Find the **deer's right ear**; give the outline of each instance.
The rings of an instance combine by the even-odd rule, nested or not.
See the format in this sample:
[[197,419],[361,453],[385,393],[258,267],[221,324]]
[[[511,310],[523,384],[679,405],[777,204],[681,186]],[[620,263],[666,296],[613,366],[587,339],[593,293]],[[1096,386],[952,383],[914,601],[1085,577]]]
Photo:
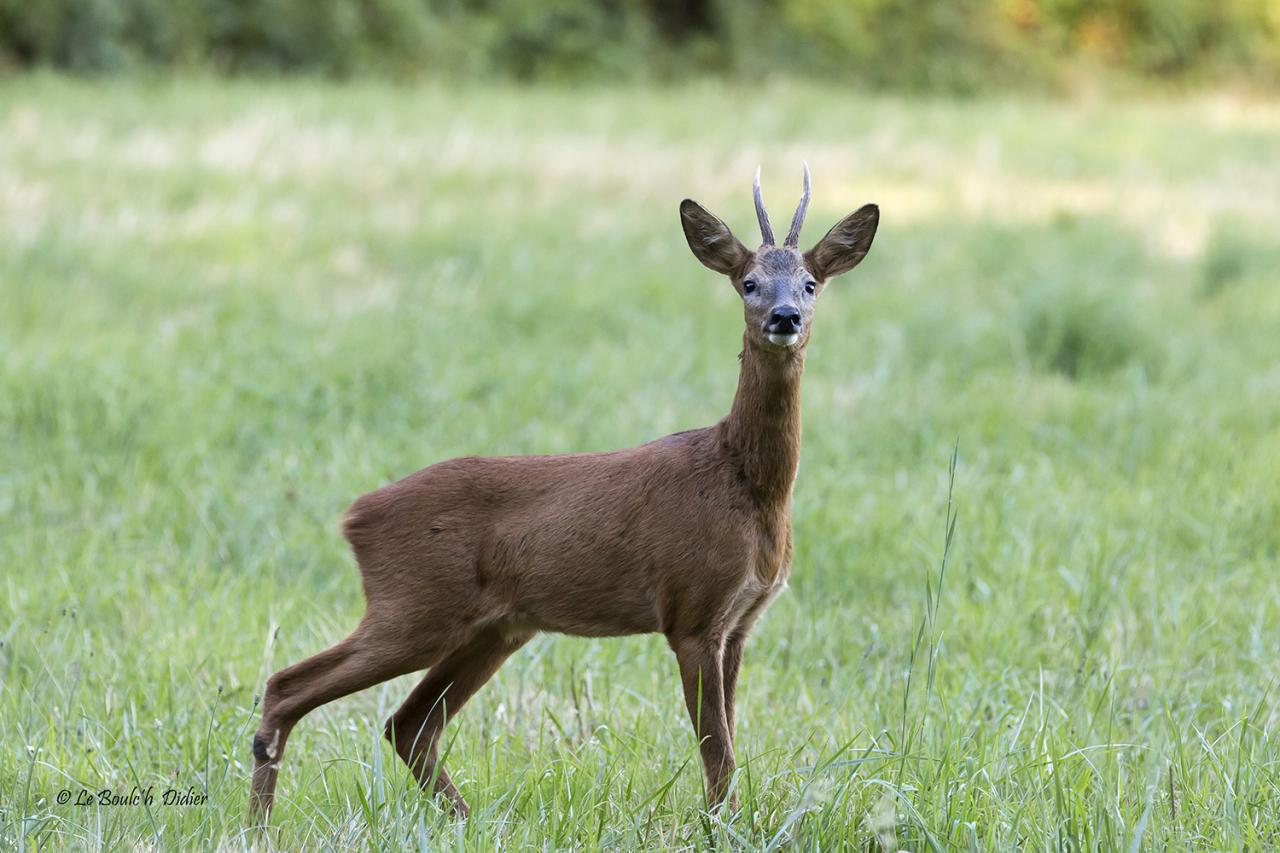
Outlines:
[[681,222],[689,246],[696,258],[710,269],[732,277],[743,268],[751,256],[750,252],[732,233],[726,224],[692,199],[686,199],[680,204]]

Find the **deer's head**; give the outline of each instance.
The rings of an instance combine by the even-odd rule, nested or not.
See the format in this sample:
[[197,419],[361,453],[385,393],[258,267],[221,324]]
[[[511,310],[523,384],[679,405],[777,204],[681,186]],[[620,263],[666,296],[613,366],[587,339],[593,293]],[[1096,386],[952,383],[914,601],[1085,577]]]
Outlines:
[[692,199],[685,199],[680,207],[683,230],[693,254],[707,267],[728,276],[743,300],[748,345],[779,352],[806,347],[816,300],[829,279],[852,269],[867,255],[878,225],[879,207],[868,203],[838,222],[811,250],[800,252],[799,238],[810,197],[809,169],[805,164],[803,192],[784,243],[778,247],[763,201],[758,170],[754,182],[755,203],[763,240],[757,251],[748,250],[733,234],[725,223]]

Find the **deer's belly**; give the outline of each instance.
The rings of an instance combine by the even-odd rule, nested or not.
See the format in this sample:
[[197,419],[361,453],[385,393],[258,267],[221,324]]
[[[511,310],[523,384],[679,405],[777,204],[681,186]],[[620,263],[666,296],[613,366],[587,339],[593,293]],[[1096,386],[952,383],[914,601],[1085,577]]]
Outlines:
[[660,627],[654,609],[650,583],[642,568],[616,554],[597,553],[590,556],[574,553],[564,554],[562,559],[543,559],[532,561],[516,569],[510,602],[514,616],[542,630],[589,637],[619,636],[657,631]]
[[532,597],[515,609],[515,620],[541,630],[585,637],[613,637],[660,631],[660,624],[650,603],[641,596],[619,595],[617,591],[589,589],[558,595],[553,592]]

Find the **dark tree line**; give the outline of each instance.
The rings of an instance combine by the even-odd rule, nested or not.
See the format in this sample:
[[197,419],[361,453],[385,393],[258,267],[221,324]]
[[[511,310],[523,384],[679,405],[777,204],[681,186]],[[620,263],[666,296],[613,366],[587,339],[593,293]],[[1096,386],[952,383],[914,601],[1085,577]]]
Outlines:
[[1262,85],[1280,81],[1280,2],[1273,0],[735,0],[224,0],[0,0],[0,68],[56,67],[85,74],[155,67],[211,69],[228,73],[301,72],[338,76],[369,74],[414,78],[492,77],[523,80],[660,79],[711,74],[754,78],[770,73],[819,75],[858,85],[901,89],[969,90],[1008,85],[1049,85],[1083,64],[1144,76],[1201,79],[1244,78]]

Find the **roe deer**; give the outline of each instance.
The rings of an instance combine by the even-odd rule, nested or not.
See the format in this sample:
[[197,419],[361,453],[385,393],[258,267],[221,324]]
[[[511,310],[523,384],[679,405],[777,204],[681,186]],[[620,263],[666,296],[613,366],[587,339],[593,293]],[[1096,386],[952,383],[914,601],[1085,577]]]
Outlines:
[[304,715],[327,702],[411,671],[430,669],[385,725],[385,735],[423,787],[445,795],[461,817],[469,807],[437,759],[444,725],[513,653],[541,630],[595,638],[661,631],[674,652],[703,762],[708,803],[713,806],[729,797],[732,780],[735,692],[746,639],[761,612],[788,581],[792,552],[790,506],[801,442],[800,383],[816,300],[828,280],[855,267],[868,252],[878,225],[878,207],[868,204],[837,223],[813,248],[803,254],[797,246],[811,191],[806,164],[803,193],[783,246],[776,245],[755,173],[754,197],[763,243],[753,253],[720,220],[692,199],[680,203],[681,222],[689,247],[703,265],[728,277],[744,304],[745,326],[738,387],[729,415],[711,427],[680,432],[638,447],[612,452],[552,456],[461,458],[445,461],[357,499],[341,522],[361,571],[367,610],[356,630],[336,646],[270,676],[263,699],[261,725],[253,740],[252,816],[263,824],[271,807],[281,759],[291,730]]

